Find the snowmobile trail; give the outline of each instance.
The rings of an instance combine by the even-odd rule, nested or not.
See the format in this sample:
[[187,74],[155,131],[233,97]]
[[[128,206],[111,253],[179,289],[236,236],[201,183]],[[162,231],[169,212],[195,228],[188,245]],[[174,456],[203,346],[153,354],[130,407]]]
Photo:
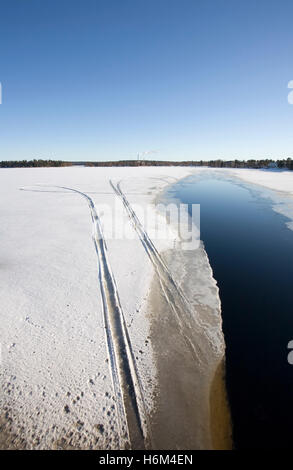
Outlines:
[[99,217],[94,203],[89,195],[76,189],[62,186],[55,186],[55,188],[72,192],[81,196],[87,201],[90,210],[93,227],[93,239],[98,260],[99,276],[100,288],[102,300],[106,339],[108,351],[111,376],[116,399],[116,406],[119,424],[119,432],[120,448],[143,449],[149,447],[150,436],[147,424],[147,417],[144,404],[144,399],[133,352],[123,312],[115,279],[108,260],[107,246],[103,234]]
[[171,310],[174,314],[176,318],[180,332],[183,336],[187,345],[191,349],[196,360],[202,365],[205,359],[203,354],[198,345],[195,345],[192,340],[192,330],[197,326],[201,327],[201,323],[195,311],[191,311],[190,306],[183,292],[174,280],[170,271],[166,264],[135,213],[121,188],[121,181],[115,185],[110,179],[110,184],[117,196],[122,200],[123,204],[145,250],[153,265],[161,286],[161,290]]

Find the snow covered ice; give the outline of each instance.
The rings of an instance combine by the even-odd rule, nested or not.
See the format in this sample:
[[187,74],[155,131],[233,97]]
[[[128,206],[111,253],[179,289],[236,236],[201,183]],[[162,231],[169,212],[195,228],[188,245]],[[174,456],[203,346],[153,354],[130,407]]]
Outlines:
[[[199,170],[184,167],[104,168],[68,167],[70,168],[0,169],[1,213],[0,231],[1,347],[1,448],[41,449],[74,448],[91,449],[152,446],[150,433],[160,376],[158,372],[158,360],[152,340],[152,316],[150,306],[152,283],[156,277],[165,290],[182,296],[173,309],[181,311],[186,295],[194,311],[194,330],[209,358],[210,373],[205,372],[204,387],[208,385],[225,352],[218,292],[207,257],[202,247],[190,265],[187,254],[172,251],[176,234],[164,239],[152,240],[144,230],[137,213],[132,212],[133,206],[152,207],[151,224],[159,224],[159,233],[164,232],[165,217],[156,213],[154,200],[169,184]],[[293,193],[293,175],[287,172],[273,173],[250,170],[229,170],[234,176],[278,190]],[[109,213],[101,208],[112,207],[114,212],[114,204],[121,208],[115,212],[117,225],[126,227],[131,237],[122,239],[108,236]],[[203,435],[198,437],[198,448],[211,447],[204,425]],[[99,247],[97,238],[98,222],[104,231],[105,241]],[[119,364],[118,349],[125,350],[127,365]],[[126,388],[127,382],[133,388],[136,402],[132,404]],[[105,307],[109,316],[111,335],[107,335]],[[196,272],[191,284],[189,268]],[[131,427],[125,417],[133,414]],[[101,261],[106,270],[101,280]],[[173,288],[168,279],[169,274],[175,283]],[[201,408],[208,413],[208,402]],[[116,325],[116,307],[120,317]],[[113,346],[114,360],[108,344]]]

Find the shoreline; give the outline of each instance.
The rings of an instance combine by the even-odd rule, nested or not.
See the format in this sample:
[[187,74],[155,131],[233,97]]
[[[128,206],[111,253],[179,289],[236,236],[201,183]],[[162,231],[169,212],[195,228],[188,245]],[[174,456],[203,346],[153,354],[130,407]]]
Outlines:
[[[149,298],[150,321],[151,325],[150,339],[154,351],[157,373],[157,383],[153,411],[151,416],[152,448],[168,450],[172,449],[189,450],[232,450],[232,426],[225,381],[225,356],[219,357],[214,355],[202,332],[194,324],[194,331],[190,332],[186,324],[183,335],[178,331],[178,324],[170,313],[169,306],[163,297],[157,281],[154,275]],[[184,335],[188,335],[198,347],[199,361],[195,358],[193,352],[183,339]]]
[[[207,254],[201,244],[200,249],[190,252],[174,249],[161,253],[177,284],[183,291],[191,305],[193,320],[192,325],[187,318],[183,326],[183,333],[193,344],[196,349],[197,359],[178,331],[178,326],[168,303],[162,296],[154,273],[149,299],[151,315],[151,337],[158,376],[154,410],[151,421],[155,448],[173,449],[220,449],[229,450],[233,448],[232,439],[232,426],[225,379],[225,345],[222,327],[221,307],[218,289]],[[206,305],[198,301],[196,285],[204,284],[205,282],[210,283],[205,299]],[[174,183],[166,187],[155,197],[154,202],[166,201],[166,192]],[[203,294],[201,285],[201,298]]]
[[[1,405],[3,411],[9,410],[9,430],[1,421],[3,445],[15,446],[33,449],[49,449],[71,446],[78,448],[118,448],[118,432],[116,411],[111,409],[113,397],[106,352],[102,311],[97,283],[97,267],[93,251],[90,220],[87,208],[82,200],[60,193],[44,191],[42,195],[32,192],[22,193],[17,189],[24,186],[32,188],[47,177],[47,171],[38,169],[29,177],[20,171],[13,188],[2,192],[13,203],[7,210],[5,250],[9,253],[14,245],[20,242],[17,232],[11,239],[10,211],[14,210],[20,220],[22,250],[18,255],[20,262],[2,271],[6,293],[3,301],[7,314],[3,319],[2,334],[4,348]],[[175,303],[185,319],[181,328],[188,339],[193,328],[199,343],[195,351],[178,337],[178,323],[171,324],[165,313],[169,306],[159,289],[152,314],[147,307],[149,292],[155,272],[138,237],[122,245],[112,240],[107,240],[110,261],[116,280],[145,393],[148,415],[154,418],[158,437],[160,428],[168,429],[167,421],[160,421],[153,407],[161,394],[161,417],[184,423],[180,416],[186,416],[190,427],[185,428],[181,442],[182,448],[210,448],[209,425],[209,399],[212,368],[205,372],[209,360],[205,355],[205,347],[214,358],[210,343],[219,342],[219,353],[222,358],[221,335],[210,341],[207,333],[195,319],[192,329],[188,324],[189,318],[180,298]],[[96,205],[108,202],[113,208],[115,199],[109,191],[108,177],[123,180],[123,187],[131,204],[139,202],[144,207],[169,186],[194,172],[190,171],[168,171],[163,176],[161,167],[158,171],[144,169],[137,174],[137,170],[130,175],[123,171],[100,172],[92,179],[92,171],[84,174],[84,186],[80,188],[80,174],[75,171],[55,169],[46,184],[72,187],[93,193],[99,183],[99,190],[93,198]],[[209,287],[211,305],[198,305],[193,293],[201,288],[201,295],[207,296],[204,275],[210,280],[210,271],[203,259],[205,269],[192,276],[191,290],[185,294],[193,305],[191,311],[199,312],[210,321],[213,309],[217,309],[217,293],[214,280]],[[179,287],[190,272],[185,260],[176,257],[176,253],[183,254],[185,250],[172,250],[173,240],[160,240],[155,244],[160,256],[166,263]],[[164,336],[175,360],[170,362],[163,349],[154,352],[163,355],[160,389],[156,385],[157,373],[151,343],[148,338],[150,325],[155,347],[159,343],[161,330],[172,331],[173,337]],[[24,207],[31,220],[37,220],[44,202],[48,208],[40,222],[39,229],[36,233],[19,210]],[[14,299],[10,295],[10,282],[18,292],[18,302],[30,307],[29,313],[24,309],[16,310]],[[168,404],[164,390],[164,381],[170,388],[169,402],[175,405],[168,416]],[[67,251],[67,232],[75,234],[72,250]],[[190,429],[195,429],[199,418],[204,427],[190,437]],[[21,358],[24,353],[27,361],[26,375],[21,368]],[[172,390],[173,380],[170,376],[174,364],[178,364],[174,374],[176,387]],[[61,287],[52,300],[51,293],[57,282]],[[155,328],[149,324],[153,316],[160,319]],[[33,276],[27,276],[27,266],[34,266]],[[72,229],[77,216],[80,222],[78,231]],[[195,410],[198,402],[204,403],[204,411]],[[194,379],[194,363],[198,377],[202,377],[202,383]],[[218,331],[220,318],[216,315],[214,329]],[[176,446],[176,436],[172,436],[169,447]],[[65,297],[64,292],[70,292],[70,301]],[[195,353],[201,357],[200,363],[195,360]],[[38,343],[32,340],[38,331]],[[181,400],[183,406],[176,408],[176,403]],[[136,258],[131,256],[135,247],[137,254]],[[16,433],[21,437],[22,443],[15,438]],[[11,434],[5,437],[3,433],[5,429]],[[50,263],[45,262],[50,251]],[[79,323],[82,314],[85,322]],[[42,373],[36,374],[36,366]],[[181,352],[177,355],[176,344]],[[102,218],[107,225],[107,216]],[[158,221],[164,225],[164,218]]]

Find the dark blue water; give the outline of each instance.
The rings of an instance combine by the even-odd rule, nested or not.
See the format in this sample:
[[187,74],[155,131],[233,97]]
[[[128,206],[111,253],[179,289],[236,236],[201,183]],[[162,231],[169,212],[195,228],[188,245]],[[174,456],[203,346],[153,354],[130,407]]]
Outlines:
[[169,192],[172,197],[176,197],[183,203],[201,204],[201,234],[219,289],[222,306],[223,328],[226,344],[226,382],[233,423],[233,439],[236,448],[285,448],[292,447],[293,408],[293,366],[288,364],[287,357],[289,340],[293,339],[293,232],[286,227],[287,218],[273,211],[271,201],[263,196],[263,191],[257,191],[255,186],[215,176],[199,177],[192,176],[174,186]]

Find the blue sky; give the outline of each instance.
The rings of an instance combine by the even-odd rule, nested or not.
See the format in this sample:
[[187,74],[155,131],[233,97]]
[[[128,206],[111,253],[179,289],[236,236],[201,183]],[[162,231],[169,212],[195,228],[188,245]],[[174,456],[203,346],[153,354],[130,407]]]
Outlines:
[[2,103],[0,107],[0,160],[43,158],[70,160],[113,160],[134,158],[138,152],[156,150],[150,157],[162,160],[253,158],[293,156],[293,106],[288,103],[288,82],[293,79],[293,1],[247,0],[83,0],[0,0],[0,81],[2,85]]

